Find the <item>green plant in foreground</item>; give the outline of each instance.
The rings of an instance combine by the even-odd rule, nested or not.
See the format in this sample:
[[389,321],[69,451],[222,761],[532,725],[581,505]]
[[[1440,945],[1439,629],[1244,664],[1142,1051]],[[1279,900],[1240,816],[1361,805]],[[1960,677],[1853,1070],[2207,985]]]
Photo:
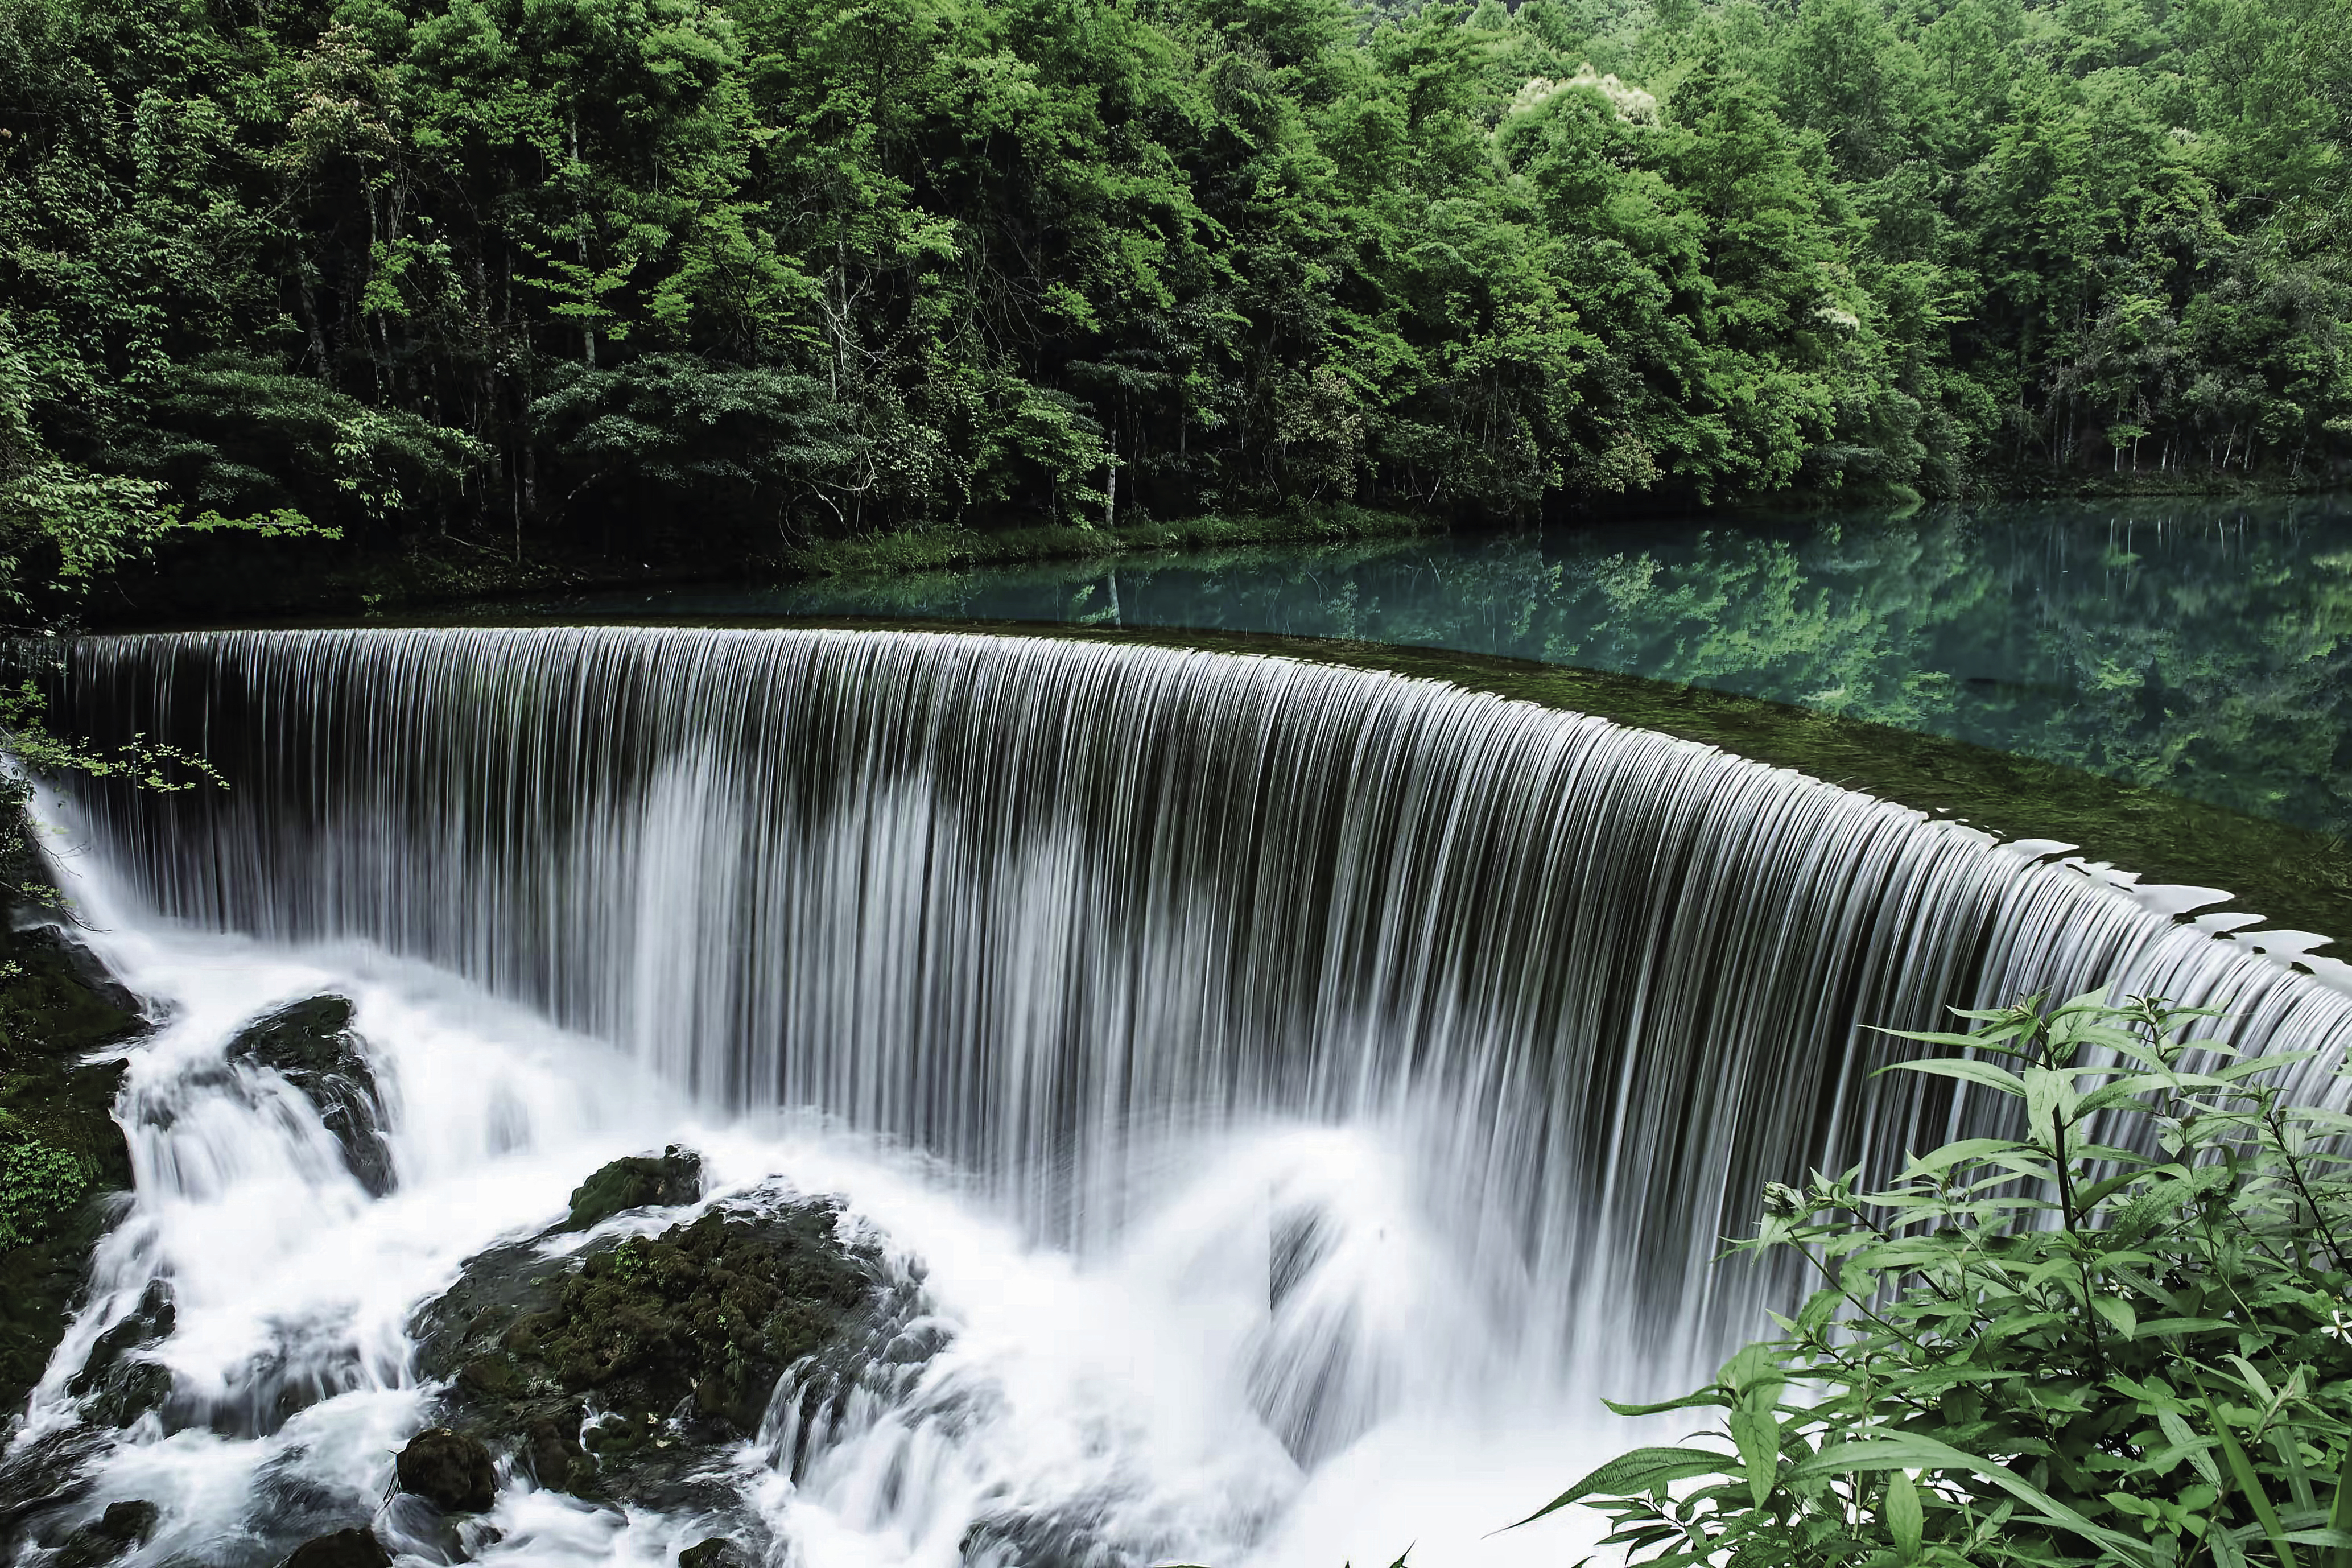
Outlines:
[[1628,1415],[1719,1407],[1727,1444],[1642,1448],[1603,1465],[1532,1518],[1580,1502],[1606,1513],[1631,1563],[1752,1568],[1982,1564],[2352,1568],[2352,1158],[2344,1152],[2352,1117],[2284,1100],[2277,1077],[2313,1052],[2246,1057],[2179,1031],[2215,1011],[2095,993],[2047,1008],[2042,997],[1971,1016],[1976,1033],[1905,1036],[1968,1052],[1886,1068],[1939,1076],[2014,1100],[2021,1136],[1961,1140],[1915,1159],[1885,1192],[1863,1192],[1859,1173],[1767,1189],[1762,1230],[1734,1252],[1801,1254],[1824,1282],[1775,1338],[1739,1351],[1707,1388],[1664,1405],[1612,1407]]

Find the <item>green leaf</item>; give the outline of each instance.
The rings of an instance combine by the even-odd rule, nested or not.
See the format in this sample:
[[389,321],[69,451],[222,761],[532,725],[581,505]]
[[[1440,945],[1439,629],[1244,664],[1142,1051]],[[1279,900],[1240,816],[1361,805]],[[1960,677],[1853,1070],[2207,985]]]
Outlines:
[[1677,1480],[1712,1474],[1738,1476],[1743,1473],[1736,1458],[1713,1451],[1692,1448],[1645,1447],[1624,1454],[1600,1467],[1548,1504],[1507,1528],[1517,1529],[1589,1497],[1640,1495]]
[[1902,1564],[1917,1563],[1924,1545],[1925,1515],[1922,1502],[1907,1472],[1898,1468],[1888,1473],[1883,1516]]
[[[2344,1458],[2339,1468],[2339,1477],[2328,1519],[2329,1528],[2340,1531],[2352,1532],[2352,1441],[2347,1441]],[[2330,1568],[2352,1568],[2352,1548],[2337,1548],[2330,1553]]]
[[1769,1408],[1759,1409],[1744,1402],[1741,1407],[1732,1411],[1727,1423],[1743,1464],[1754,1507],[1762,1509],[1776,1485],[1780,1446],[1780,1424]]
[[1601,1403],[1617,1415],[1629,1417],[1647,1416],[1685,1409],[1709,1406],[1719,1407],[1730,1403],[1730,1397],[1718,1387],[1711,1387],[1674,1400],[1644,1405],[1624,1404],[1604,1398]]
[[2278,1558],[2280,1568],[2296,1568],[2296,1561],[2283,1524],[2252,1465],[2209,1396],[2204,1401],[2233,1480],[2252,1509]]
[[1989,1088],[2008,1095],[2023,1098],[2025,1088],[2017,1076],[1989,1063],[1967,1059],[1928,1058],[1895,1063],[1878,1069],[1877,1076],[1889,1072],[1903,1071],[1950,1078]]
[[2032,1155],[2031,1147],[2015,1140],[1984,1138],[1959,1141],[1944,1145],[1926,1155],[1914,1157],[1907,1173],[1931,1174],[1959,1163],[1990,1160],[2001,1155]]
[[2172,1446],[2171,1453],[2188,1458],[2192,1467],[2206,1482],[2218,1489],[2222,1484],[2221,1473],[2211,1456],[2212,1440],[2197,1436],[2178,1408],[2164,1408],[2156,1412],[2159,1427]]
[[2136,1568],[2155,1568],[2155,1558],[2144,1542],[2102,1527],[1995,1462],[1963,1452],[1936,1439],[1916,1434],[1897,1433],[1867,1436],[1831,1447],[1788,1472],[1790,1481],[1812,1476],[1908,1468],[1958,1471],[1978,1475],[2012,1496],[2047,1523],[2069,1531]]
[[[2021,1054],[1999,1043],[2015,1036],[2016,1030],[1988,1031],[1982,1034],[1962,1034],[1948,1032],[1899,1030],[1872,1026],[1872,1032],[1922,1043],[1948,1046],[1959,1048],[1990,1049],[2012,1055]],[[1995,1016],[1989,1012],[1974,1012],[1963,1016],[1990,1017]]]

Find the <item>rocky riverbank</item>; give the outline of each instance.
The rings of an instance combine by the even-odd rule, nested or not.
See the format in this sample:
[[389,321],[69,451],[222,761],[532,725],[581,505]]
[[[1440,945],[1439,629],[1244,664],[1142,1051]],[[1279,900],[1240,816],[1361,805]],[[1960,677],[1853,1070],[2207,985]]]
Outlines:
[[0,933],[0,1404],[11,1416],[21,1409],[59,1342],[86,1275],[89,1255],[131,1179],[128,1148],[111,1113],[124,1068],[120,1054],[144,1028],[138,1004],[79,946],[56,929],[39,927]]
[[[742,1500],[738,1455],[764,1430],[797,1454],[838,1393],[880,1360],[907,1361],[897,1332],[912,1297],[831,1202],[781,1191],[730,1195],[707,1205],[699,1156],[677,1147],[614,1162],[584,1176],[554,1226],[475,1256],[453,1287],[415,1312],[415,1376],[439,1389],[425,1428],[401,1449],[384,1500],[310,1499],[273,1516],[238,1562],[378,1568],[397,1553],[452,1563],[472,1558],[499,1538],[488,1517],[501,1489],[520,1482],[599,1506],[652,1510],[697,1521],[709,1531],[688,1559],[700,1568],[751,1562],[765,1543]],[[0,990],[0,1131],[8,1179],[0,1213],[0,1382],[16,1414],[49,1363],[87,1288],[91,1250],[123,1207],[131,1172],[115,1111],[129,1047],[144,1026],[138,1004],[78,946],[53,930],[29,930],[5,938],[10,977]],[[158,1535],[161,1510],[135,1498],[98,1510],[89,1498],[91,1462],[129,1426],[160,1418],[166,1431],[207,1421],[152,1352],[176,1324],[171,1280],[161,1278],[100,1337],[67,1384],[83,1420],[19,1447],[0,1475],[0,1555],[36,1542],[52,1563],[94,1568],[129,1557]],[[310,1101],[359,1184],[381,1197],[397,1186],[391,1117],[345,998],[320,994],[278,1009],[240,1028],[223,1054],[237,1081],[279,1079]],[[311,1378],[269,1389],[255,1431],[275,1430],[295,1412],[339,1391]]]

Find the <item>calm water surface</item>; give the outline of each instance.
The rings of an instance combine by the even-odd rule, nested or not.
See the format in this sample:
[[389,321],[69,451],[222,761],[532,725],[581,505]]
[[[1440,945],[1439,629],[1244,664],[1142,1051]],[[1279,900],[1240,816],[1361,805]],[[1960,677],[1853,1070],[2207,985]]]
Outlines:
[[2245,504],[2170,500],[2053,504],[1727,524],[1720,520],[1338,547],[1275,547],[1100,564],[1068,563],[752,591],[690,589],[582,605],[611,615],[940,616],[1269,632],[1441,647],[1647,676],[1824,710],[2033,755],[2328,833],[2352,829],[2352,496]]

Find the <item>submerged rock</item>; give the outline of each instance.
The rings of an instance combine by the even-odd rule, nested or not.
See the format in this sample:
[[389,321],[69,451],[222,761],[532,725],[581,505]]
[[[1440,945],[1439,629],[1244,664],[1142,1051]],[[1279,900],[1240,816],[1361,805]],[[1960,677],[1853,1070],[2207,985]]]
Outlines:
[[678,1568],[747,1568],[747,1562],[733,1542],[723,1536],[704,1541],[681,1552],[678,1561]]
[[230,1043],[226,1053],[228,1060],[251,1060],[274,1069],[314,1104],[326,1128],[341,1146],[351,1173],[373,1196],[389,1193],[394,1181],[390,1147],[384,1133],[385,1116],[373,1072],[350,1027],[353,1005],[341,996],[325,995],[292,1004],[244,1027]]
[[128,1500],[110,1504],[100,1518],[74,1531],[60,1545],[51,1568],[98,1568],[115,1562],[146,1542],[153,1531],[160,1513],[155,1504],[142,1500]]
[[488,1547],[502,1540],[502,1532],[487,1524],[478,1513],[450,1514],[422,1497],[403,1490],[394,1494],[373,1521],[377,1534],[396,1559],[412,1555],[431,1563],[448,1564],[473,1561]]
[[296,1549],[287,1561],[284,1568],[389,1568],[393,1562],[392,1554],[370,1530],[352,1528],[314,1538]]
[[571,1194],[569,1215],[559,1230],[585,1231],[622,1213],[637,1208],[680,1205],[695,1202],[701,1196],[701,1162],[699,1154],[671,1145],[659,1156],[633,1156],[616,1160],[599,1169]]
[[492,1457],[483,1442],[442,1426],[421,1431],[396,1457],[395,1472],[400,1490],[423,1498],[447,1512],[481,1512],[494,1506],[498,1480]]
[[[692,1508],[725,1514],[739,1501],[723,1458],[727,1446],[757,1434],[781,1376],[803,1359],[852,1355],[869,1340],[869,1317],[884,1294],[875,1255],[840,1239],[838,1209],[820,1201],[791,1201],[714,1210],[660,1233],[595,1244],[577,1258],[546,1258],[535,1243],[511,1244],[473,1258],[456,1287],[421,1311],[415,1325],[420,1372],[450,1382],[443,1414],[449,1427],[509,1455],[543,1488],[659,1509]],[[659,1159],[621,1162],[629,1189],[661,1203],[699,1174],[698,1157],[673,1149]],[[610,1165],[582,1186],[593,1211],[618,1183]]]

